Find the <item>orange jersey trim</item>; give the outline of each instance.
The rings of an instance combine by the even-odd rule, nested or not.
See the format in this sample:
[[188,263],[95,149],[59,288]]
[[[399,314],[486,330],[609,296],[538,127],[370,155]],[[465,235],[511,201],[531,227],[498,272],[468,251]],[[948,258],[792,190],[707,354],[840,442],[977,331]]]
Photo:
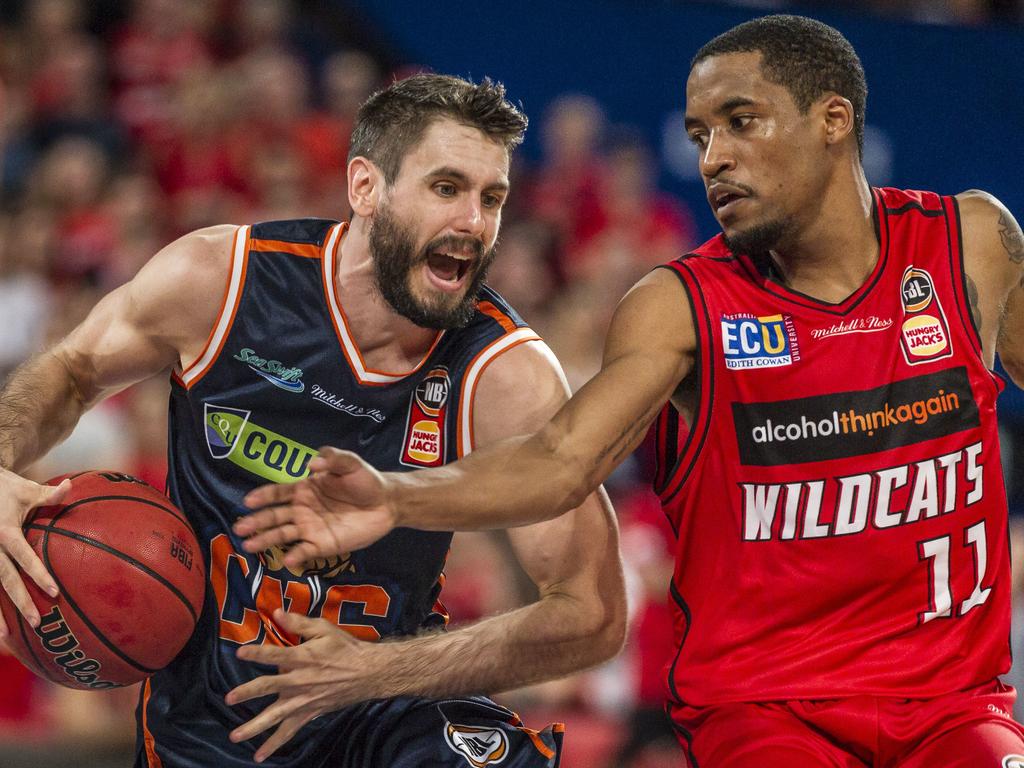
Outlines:
[[322,255],[322,247],[314,244],[300,243],[294,243],[282,241],[261,239],[251,239],[248,250],[263,252],[282,252],[306,258],[320,259]]
[[516,330],[517,326],[510,316],[503,312],[495,305],[488,301],[483,301],[478,303],[477,307],[481,312],[490,317],[500,324],[507,334]]
[[[492,362],[507,351],[525,343],[542,340],[528,327],[514,329],[529,332],[522,338],[508,344],[508,333],[494,341],[478,353],[466,367],[466,373],[463,377],[460,393],[460,405],[457,424],[457,455],[460,459],[473,449],[475,438],[473,422],[474,417],[476,392],[480,378]],[[474,365],[491,352],[491,357],[485,360],[479,369],[474,372]],[[506,342],[506,347],[492,353],[495,346]],[[465,431],[469,440],[462,437]],[[469,375],[472,370],[473,376]]]
[[332,322],[342,350],[351,370],[361,385],[372,386],[389,385],[408,377],[421,369],[429,359],[445,334],[441,330],[419,363],[409,371],[398,373],[376,370],[367,366],[353,335],[335,286],[334,272],[337,268],[339,254],[342,241],[348,225],[344,223],[330,253],[325,251],[322,270],[325,296]]
[[144,741],[144,747],[149,768],[163,768],[162,763],[156,752],[155,739],[148,726],[148,706],[151,695],[151,680],[147,678],[144,684],[143,693],[143,700],[141,706],[142,726]]
[[[235,234],[232,245],[232,255],[227,282],[216,322],[201,353],[189,367],[182,370],[177,379],[188,389],[192,388],[207,372],[218,358],[235,319],[246,278],[251,229],[247,227],[240,227]],[[237,292],[230,310],[230,317],[225,327],[221,329],[221,322],[228,309],[228,303],[231,290],[236,284],[234,277],[236,266],[236,259],[241,259],[241,269],[237,284]],[[207,355],[211,347],[216,341],[217,347],[202,369],[194,374],[190,373]],[[245,229],[245,238],[240,254],[238,250],[238,235]]]

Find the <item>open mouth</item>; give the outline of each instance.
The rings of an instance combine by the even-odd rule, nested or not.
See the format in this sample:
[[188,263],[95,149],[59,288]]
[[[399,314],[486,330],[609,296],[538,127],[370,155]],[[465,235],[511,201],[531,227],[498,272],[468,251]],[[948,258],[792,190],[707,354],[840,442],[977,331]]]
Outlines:
[[471,258],[465,255],[442,252],[429,253],[427,260],[427,265],[433,275],[443,282],[457,283],[465,276],[471,263]]

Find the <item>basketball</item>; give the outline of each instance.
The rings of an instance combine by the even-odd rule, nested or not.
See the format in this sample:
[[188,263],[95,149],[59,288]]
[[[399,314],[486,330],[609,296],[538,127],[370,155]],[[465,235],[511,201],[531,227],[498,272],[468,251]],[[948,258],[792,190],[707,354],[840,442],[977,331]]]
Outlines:
[[[205,571],[196,537],[183,514],[163,494],[147,484],[120,472],[91,471],[69,476],[73,485],[63,504],[36,509],[23,525],[26,538],[55,580],[61,594],[52,599],[22,572],[23,580],[41,615],[40,627],[33,629],[1,590],[0,607],[9,630],[7,647],[26,667],[47,680],[67,687],[89,690],[107,689],[137,683],[167,665],[181,650],[193,632],[202,608],[205,588]],[[64,476],[48,481],[50,485],[60,484]]]

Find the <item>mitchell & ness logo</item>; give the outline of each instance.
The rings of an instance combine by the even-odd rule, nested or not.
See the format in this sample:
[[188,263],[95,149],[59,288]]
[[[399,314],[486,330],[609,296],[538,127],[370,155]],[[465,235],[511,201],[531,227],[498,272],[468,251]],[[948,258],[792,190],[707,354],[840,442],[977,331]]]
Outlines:
[[484,728],[453,724],[448,722],[445,728],[445,739],[450,748],[464,757],[468,763],[476,768],[483,768],[503,762],[509,753],[508,739],[504,732],[497,728]]
[[830,326],[812,329],[811,333],[812,339],[819,340],[835,336],[858,333],[869,333],[887,330],[893,326],[894,322],[892,318],[882,318],[873,316],[852,319],[847,321],[841,321]]
[[385,415],[379,409],[362,407],[348,402],[342,397],[329,392],[317,384],[313,384],[311,388],[310,393],[316,400],[334,409],[355,417],[366,417],[382,424],[385,420]]
[[978,426],[980,422],[965,368],[960,367],[904,380],[870,390],[838,392],[825,395],[762,403],[732,403],[732,409],[741,463],[750,466],[769,466],[820,461],[869,454],[949,435]]
[[301,379],[303,372],[301,368],[295,367],[288,367],[276,360],[270,360],[259,357],[251,348],[244,348],[238,353],[232,357],[237,360],[247,363],[249,368],[276,386],[289,392],[300,393],[304,391],[305,387]]

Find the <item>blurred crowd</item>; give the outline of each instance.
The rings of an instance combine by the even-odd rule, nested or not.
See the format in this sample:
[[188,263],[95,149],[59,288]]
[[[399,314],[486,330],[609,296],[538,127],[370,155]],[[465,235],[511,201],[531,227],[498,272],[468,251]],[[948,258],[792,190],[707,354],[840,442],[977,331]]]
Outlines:
[[[306,216],[346,219],[345,163],[352,120],[360,103],[382,84],[415,68],[397,66],[378,50],[333,31],[347,26],[325,10],[312,25],[299,0],[23,0],[8,17],[0,16],[0,329],[0,376],[77,324],[103,294],[130,278],[144,261],[172,239],[200,226]],[[489,281],[550,342],[575,389],[599,368],[605,330],[617,300],[649,267],[677,256],[698,240],[692,214],[682,203],[658,190],[656,157],[633,128],[608,124],[600,103],[586,94],[567,93],[531,119],[542,144],[541,161],[533,166],[517,160],[499,250]],[[500,697],[533,725],[560,719],[570,726],[563,768],[678,766],[678,750],[662,716],[662,669],[672,650],[666,591],[672,565],[670,531],[648,486],[652,462],[650,446],[644,446],[608,482],[619,515],[630,596],[631,630],[625,654],[601,669]],[[43,766],[49,750],[75,745],[79,766],[124,765],[134,734],[134,691],[80,694],[41,683],[0,651],[0,764]],[[83,468],[117,468],[164,487],[167,383],[156,379],[130,389],[88,413],[71,438],[32,469],[37,479]],[[501,534],[458,535],[448,565],[444,599],[456,624],[505,610],[533,597]]]

